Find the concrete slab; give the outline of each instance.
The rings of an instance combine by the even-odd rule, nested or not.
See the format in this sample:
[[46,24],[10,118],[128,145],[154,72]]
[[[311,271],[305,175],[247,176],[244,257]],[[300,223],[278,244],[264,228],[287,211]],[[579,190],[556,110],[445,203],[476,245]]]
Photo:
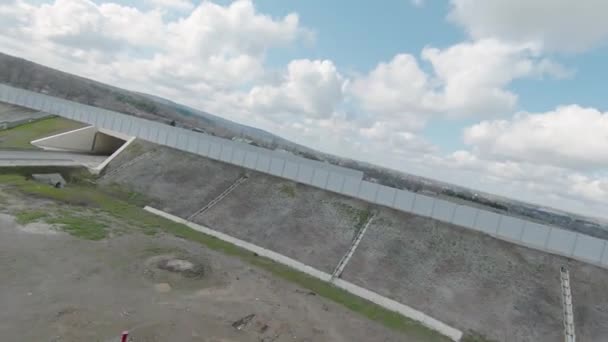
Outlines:
[[329,178],[329,171],[323,169],[317,168],[314,171],[313,179],[312,181],[312,185],[322,189],[325,189],[326,186]]
[[434,198],[429,197],[421,194],[416,194],[415,196],[413,209],[412,210],[413,213],[426,217],[431,217],[434,205]]
[[456,207],[453,222],[451,223],[468,228],[474,228],[476,218],[478,214],[478,209],[460,205]]
[[261,172],[268,172],[270,167],[270,155],[260,154],[259,153],[255,169]]
[[298,182],[300,182],[308,185],[312,183],[313,172],[313,168],[309,165],[304,164],[300,164],[297,177]]
[[328,180],[326,189],[335,192],[340,193],[342,189],[343,185],[345,181],[345,177],[342,175],[334,172],[330,172]]
[[499,220],[500,222],[498,230],[497,235],[511,241],[515,241],[519,242],[523,235],[524,226],[526,222],[521,219],[503,215],[501,219]]
[[502,216],[496,213],[479,209],[475,225],[473,228],[491,235],[496,235],[498,230],[499,221]]
[[397,190],[394,207],[399,210],[406,212],[412,212],[414,203],[415,194],[409,191],[405,190]]
[[283,170],[283,174],[282,175],[283,177],[288,179],[295,180],[297,179],[297,177],[299,166],[295,161],[287,160]]
[[368,202],[375,203],[376,196],[379,188],[378,184],[369,182],[367,181],[362,181],[360,184],[359,191],[356,197],[364,200]]
[[343,187],[340,193],[341,193],[348,196],[355,197],[358,195],[361,182],[362,181],[357,178],[349,177],[345,177],[345,179]]
[[602,252],[603,252],[606,242],[606,241],[600,239],[585,235],[579,234],[574,251],[573,256],[585,260],[595,263],[601,263]]
[[377,194],[376,199],[376,203],[382,205],[390,207],[392,207],[394,203],[396,195],[397,190],[394,188],[388,187],[383,185],[379,185]]
[[570,256],[573,251],[577,233],[576,233],[553,227],[551,230],[547,246],[547,250],[560,254]]
[[450,223],[451,222],[457,205],[451,202],[440,199],[435,199],[435,201],[432,218],[442,221]]

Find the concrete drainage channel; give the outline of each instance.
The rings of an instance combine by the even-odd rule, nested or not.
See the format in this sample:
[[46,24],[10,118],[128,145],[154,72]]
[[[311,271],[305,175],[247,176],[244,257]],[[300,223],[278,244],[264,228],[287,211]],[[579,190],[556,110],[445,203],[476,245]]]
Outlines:
[[188,217],[187,221],[192,221],[196,217],[210,209],[228,195],[240,185],[248,179],[248,175],[244,175],[239,178],[227,188],[219,195],[210,202],[200,209]]
[[333,285],[350,293],[374,303],[386,309],[397,313],[416,321],[429,328],[440,333],[454,341],[460,341],[463,335],[462,331],[448,325],[415,309],[374,292],[343,280],[335,276],[348,262],[362,238],[371,220],[371,217],[365,226],[354,240],[348,252],[342,259],[333,275],[326,273],[286,256],[225,234],[151,207],[147,206],[144,209],[149,212],[175,222],[185,225],[194,230],[219,239],[287,266],[321,280],[332,283]]
[[359,231],[353,240],[353,242],[347,252],[340,261],[337,266],[332,275],[331,281],[334,282],[334,279],[340,277],[343,271],[356,250],[364,235],[372,221],[375,215],[371,215],[368,219],[363,228],[359,230]]

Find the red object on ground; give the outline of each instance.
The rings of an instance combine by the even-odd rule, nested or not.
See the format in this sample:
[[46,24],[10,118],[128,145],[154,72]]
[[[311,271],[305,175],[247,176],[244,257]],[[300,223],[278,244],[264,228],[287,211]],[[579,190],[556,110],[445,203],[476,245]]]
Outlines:
[[128,331],[124,331],[123,333],[122,331],[122,335],[121,342],[127,342],[128,336]]

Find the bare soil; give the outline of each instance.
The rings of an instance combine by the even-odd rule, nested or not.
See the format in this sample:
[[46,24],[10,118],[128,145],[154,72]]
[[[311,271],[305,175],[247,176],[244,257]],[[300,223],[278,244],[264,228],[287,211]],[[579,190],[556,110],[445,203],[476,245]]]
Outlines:
[[351,341],[408,341],[407,337],[366,319],[302,288],[276,278],[264,271],[250,266],[237,259],[206,249],[199,244],[164,235],[148,236],[136,232],[112,235],[101,241],[89,241],[73,237],[41,222],[20,226],[8,212],[19,210],[57,210],[52,202],[17,197],[3,192],[3,204],[0,215],[0,304],[0,337],[4,341],[118,341],[121,331],[129,330],[134,341]]

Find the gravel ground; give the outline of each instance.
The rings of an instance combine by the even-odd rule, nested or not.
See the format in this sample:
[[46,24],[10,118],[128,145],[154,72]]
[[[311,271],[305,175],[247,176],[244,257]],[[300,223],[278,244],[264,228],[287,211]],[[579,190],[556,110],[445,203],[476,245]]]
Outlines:
[[196,222],[217,230],[288,256],[326,272],[331,273],[348,249],[355,235],[357,222],[359,215],[364,215],[367,209],[365,203],[270,176],[255,174],[215,206],[195,219]]
[[[407,337],[368,320],[310,292],[235,259],[204,248],[198,244],[167,236],[150,237],[136,233],[122,235],[95,242],[72,237],[44,223],[33,223],[23,226],[16,224],[12,216],[0,212],[0,304],[0,335],[4,341],[117,341],[121,331],[129,330],[134,341],[224,341],[408,341]],[[3,194],[3,210],[45,209],[50,203],[31,200],[16,201]],[[241,325],[234,323],[253,314],[251,320]]]
[[603,269],[507,243],[488,236],[470,231],[451,225],[387,209],[372,223],[342,277],[359,285],[373,289],[379,293],[412,306],[430,315],[462,329],[473,329],[499,341],[560,341],[563,333],[559,271],[560,266],[565,265],[570,269],[576,321],[576,332],[581,341],[605,341],[608,335],[608,293],[605,288],[608,283],[608,272]]
[[[131,190],[145,194],[150,200],[150,205],[184,218],[188,217],[220,194],[243,174],[243,169],[219,162],[214,162],[204,159],[192,154],[167,148],[152,149],[152,144],[138,142],[134,149],[130,148],[125,155],[121,155],[111,162],[106,172],[108,176],[102,178],[101,184],[114,184],[128,185]],[[146,155],[142,159],[126,168],[119,169],[122,164],[142,154]],[[113,174],[114,169],[119,170]],[[145,154],[149,150],[153,152]]]

